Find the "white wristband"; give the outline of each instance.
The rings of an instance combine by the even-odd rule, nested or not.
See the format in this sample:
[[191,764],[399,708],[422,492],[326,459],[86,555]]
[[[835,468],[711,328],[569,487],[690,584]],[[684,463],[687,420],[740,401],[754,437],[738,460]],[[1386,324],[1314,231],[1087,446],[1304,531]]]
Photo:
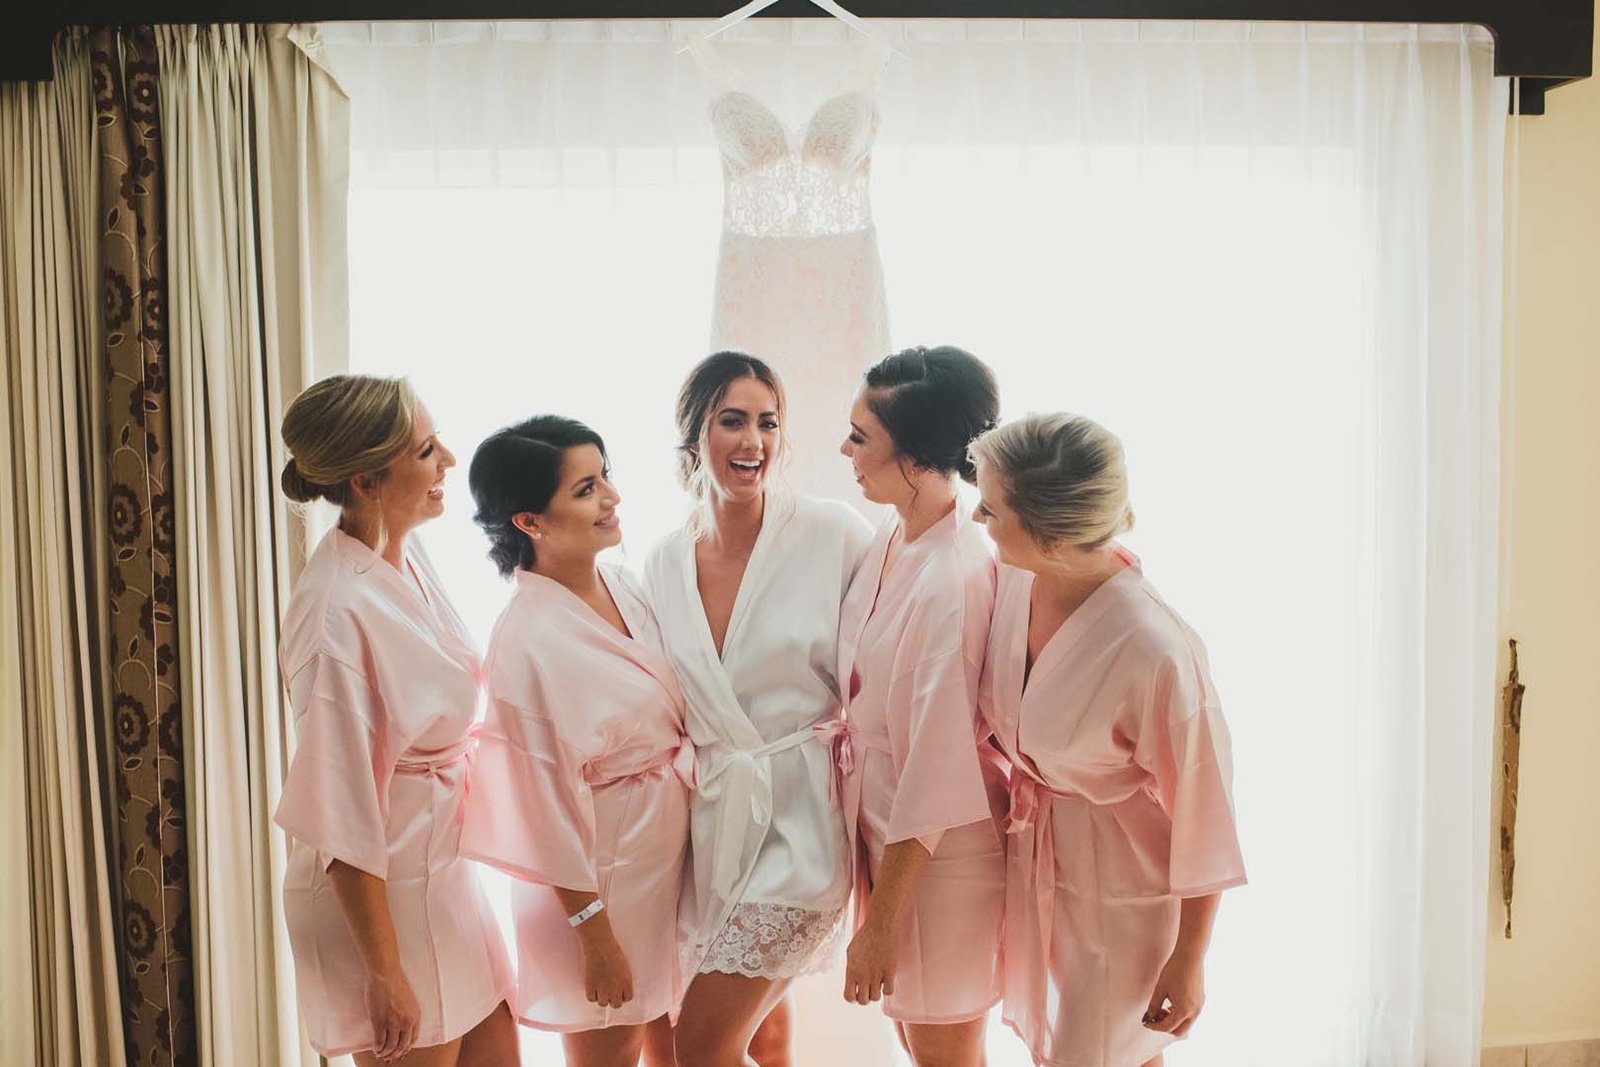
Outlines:
[[568,917],[569,925],[575,928],[592,918],[604,909],[603,902],[597,898],[577,913]]

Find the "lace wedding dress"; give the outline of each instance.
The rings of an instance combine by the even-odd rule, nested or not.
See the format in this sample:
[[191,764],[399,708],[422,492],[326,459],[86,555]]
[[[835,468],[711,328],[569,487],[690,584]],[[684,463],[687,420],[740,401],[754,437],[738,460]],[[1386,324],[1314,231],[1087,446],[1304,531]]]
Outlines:
[[848,62],[831,88],[799,127],[790,128],[708,41],[696,37],[690,46],[711,88],[710,116],[723,161],[725,197],[711,336],[712,350],[741,349],[769,361],[784,381],[790,413],[785,431],[791,447],[785,476],[801,492],[853,499],[859,494],[837,449],[848,428],[848,413],[864,369],[890,351],[885,289],[869,198],[870,157],[878,125],[876,82],[889,50],[875,40]]

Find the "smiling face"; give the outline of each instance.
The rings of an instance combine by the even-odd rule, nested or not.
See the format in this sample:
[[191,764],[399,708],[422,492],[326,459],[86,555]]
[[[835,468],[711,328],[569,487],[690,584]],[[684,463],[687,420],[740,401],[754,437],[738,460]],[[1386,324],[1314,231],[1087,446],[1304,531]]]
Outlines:
[[432,417],[420,401],[415,408],[412,439],[406,451],[388,465],[380,480],[363,475],[355,479],[358,496],[374,496],[381,508],[385,529],[392,538],[444,513],[444,481],[447,471],[456,464],[456,457],[439,439]]
[[980,459],[976,462],[977,484],[980,498],[972,516],[975,521],[983,525],[996,547],[997,559],[1005,564],[1036,572],[1048,567],[1052,558],[1023,526],[1009,503],[1009,489],[1004,478],[991,464]]
[[622,498],[610,480],[610,471],[603,453],[594,444],[581,444],[566,449],[563,453],[559,483],[543,513],[523,512],[512,519],[518,528],[533,539],[536,563],[573,560],[592,560],[600,552],[621,543],[622,533],[616,509]]
[[710,492],[730,503],[744,503],[758,498],[763,491],[769,473],[778,460],[782,446],[777,397],[771,388],[755,377],[740,377],[731,382],[721,399],[709,412],[701,435],[700,458]]
[[840,447],[840,452],[851,460],[852,472],[866,499],[875,503],[897,505],[915,495],[915,487],[908,477],[903,459],[892,437],[868,405],[868,390],[863,388],[856,397],[850,415],[850,431]]

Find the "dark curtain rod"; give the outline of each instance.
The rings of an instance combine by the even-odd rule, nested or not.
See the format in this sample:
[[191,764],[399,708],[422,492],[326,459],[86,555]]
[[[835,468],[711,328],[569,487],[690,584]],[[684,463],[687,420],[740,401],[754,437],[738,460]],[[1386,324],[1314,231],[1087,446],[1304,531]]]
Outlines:
[[[1591,75],[1595,0],[1309,0],[859,0],[846,6],[864,18],[1044,18],[1480,24],[1495,36],[1495,73],[1522,78],[1523,113],[1542,114],[1546,90]],[[222,6],[187,0],[106,0],[62,4],[0,20],[0,81],[47,80],[51,75],[51,40],[67,26],[405,20],[618,19],[717,18],[738,6],[738,0],[383,0],[235,0]],[[759,17],[831,17],[806,0],[779,0]]]

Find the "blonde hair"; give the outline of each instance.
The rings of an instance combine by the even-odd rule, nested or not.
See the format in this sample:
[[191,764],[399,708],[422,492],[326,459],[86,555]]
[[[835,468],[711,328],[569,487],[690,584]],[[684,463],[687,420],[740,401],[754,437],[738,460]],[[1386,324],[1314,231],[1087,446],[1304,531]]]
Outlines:
[[974,458],[990,465],[1001,476],[1006,488],[1006,503],[1017,516],[1020,525],[1045,549],[1062,544],[1096,549],[1133,526],[1122,443],[1114,434],[1087,417],[1059,413],[1033,414],[1008,422],[980,436],[969,448]]
[[381,475],[387,467],[410,447],[418,398],[406,379],[358,375],[338,375],[321,380],[300,393],[285,412],[280,433],[290,456],[280,476],[281,489],[290,500],[303,504],[322,498],[344,509],[354,503],[349,481],[360,475]]

